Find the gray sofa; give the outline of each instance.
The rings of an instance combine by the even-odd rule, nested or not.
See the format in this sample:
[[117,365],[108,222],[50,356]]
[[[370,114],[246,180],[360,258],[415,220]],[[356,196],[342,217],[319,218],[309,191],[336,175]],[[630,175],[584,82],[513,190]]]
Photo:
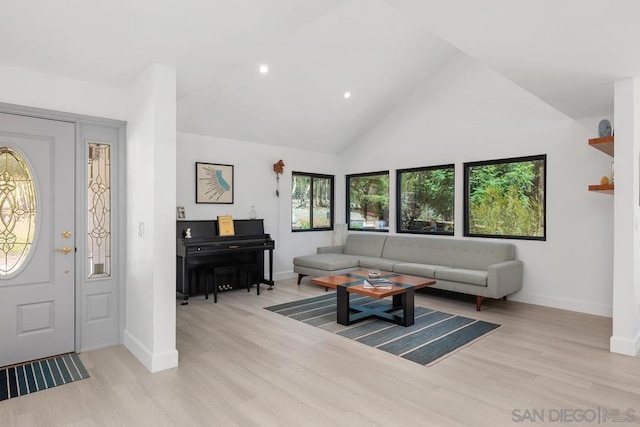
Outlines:
[[294,272],[298,274],[298,286],[304,276],[316,277],[344,273],[360,269],[376,269],[436,279],[436,284],[431,287],[476,296],[476,307],[479,311],[484,298],[503,298],[520,290],[522,286],[523,263],[515,258],[515,245],[505,242],[483,241],[428,237],[353,233],[348,235],[344,245],[319,247],[314,255],[298,256],[293,259]]

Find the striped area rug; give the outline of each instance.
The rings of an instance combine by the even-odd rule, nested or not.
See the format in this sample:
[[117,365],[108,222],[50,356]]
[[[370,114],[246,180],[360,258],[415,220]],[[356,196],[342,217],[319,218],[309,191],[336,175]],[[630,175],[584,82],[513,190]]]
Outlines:
[[[423,307],[415,306],[415,324],[409,327],[405,327],[377,319],[371,319],[349,326],[340,325],[336,321],[336,293],[332,293],[320,296],[264,308],[273,312],[343,336],[423,365],[429,366],[502,326],[497,324],[438,311]],[[351,301],[360,305],[374,307],[381,304],[389,304],[389,300],[383,300],[352,294]]]
[[87,371],[83,365],[78,355],[74,353],[68,354],[12,366],[0,369],[0,401],[16,397],[90,377]]

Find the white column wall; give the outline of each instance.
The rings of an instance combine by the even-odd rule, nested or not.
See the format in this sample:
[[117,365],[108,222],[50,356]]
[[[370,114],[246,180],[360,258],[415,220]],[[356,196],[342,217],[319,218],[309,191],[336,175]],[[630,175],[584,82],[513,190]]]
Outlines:
[[640,258],[640,242],[639,223],[640,211],[638,194],[640,189],[639,179],[640,141],[640,77],[617,82],[615,86],[615,180],[614,235],[613,330],[609,345],[612,352],[630,355],[637,355],[640,349]]
[[127,268],[125,346],[152,372],[178,366],[178,354],[175,344],[176,325],[175,290],[175,244],[174,221],[176,185],[176,73],[174,68],[153,63],[130,87],[128,96],[127,161],[128,192],[127,197]]

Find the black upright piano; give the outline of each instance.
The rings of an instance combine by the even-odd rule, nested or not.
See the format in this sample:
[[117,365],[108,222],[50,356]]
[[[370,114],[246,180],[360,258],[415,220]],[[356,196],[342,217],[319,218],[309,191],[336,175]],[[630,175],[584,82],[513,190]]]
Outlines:
[[[267,284],[270,291],[273,287],[273,251],[275,247],[275,242],[269,235],[264,233],[263,219],[234,219],[235,236],[219,236],[217,220],[191,221],[176,221],[177,255],[177,294],[183,298],[182,304],[188,304],[189,296],[198,292],[195,270],[198,266],[207,265],[213,267],[239,266],[238,272],[242,272],[242,266],[251,266],[256,267],[260,278],[259,283]],[[265,252],[268,252],[268,267],[269,275],[268,279],[264,277]],[[190,229],[191,238],[187,238],[187,229]],[[236,277],[232,281],[240,279]]]

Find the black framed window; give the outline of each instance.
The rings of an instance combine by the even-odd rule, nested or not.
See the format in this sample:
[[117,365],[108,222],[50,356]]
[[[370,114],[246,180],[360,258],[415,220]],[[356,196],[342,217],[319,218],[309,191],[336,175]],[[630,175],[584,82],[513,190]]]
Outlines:
[[397,233],[405,233],[454,235],[455,180],[455,168],[453,164],[445,165],[397,170],[396,190],[397,198],[396,204],[397,210]]
[[347,209],[346,220],[349,230],[362,230],[387,232],[389,228],[389,171],[381,171],[368,173],[347,175],[346,180],[347,197],[346,202]]
[[292,172],[292,194],[291,192],[292,231],[308,231],[333,230],[334,206],[334,176],[300,172]]
[[464,236],[506,238],[536,240],[546,240],[546,155],[533,156],[465,163],[464,168],[465,191],[464,198],[465,217]]

